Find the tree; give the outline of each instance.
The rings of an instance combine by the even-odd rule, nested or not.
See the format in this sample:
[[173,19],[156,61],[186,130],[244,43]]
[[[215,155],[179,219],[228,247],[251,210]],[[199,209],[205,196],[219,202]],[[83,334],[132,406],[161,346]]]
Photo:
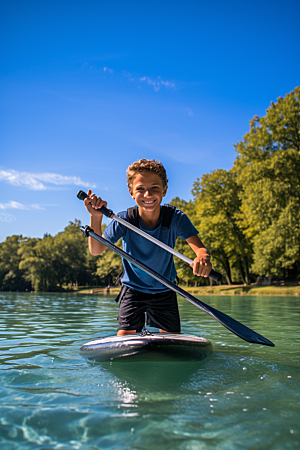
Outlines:
[[35,291],[55,291],[60,280],[57,279],[57,270],[55,258],[56,258],[54,244],[54,238],[49,235],[42,239],[25,239],[21,242],[19,252],[21,259],[19,267],[23,270],[27,271]]
[[235,166],[238,175],[237,180],[240,190],[241,212],[239,224],[253,244],[254,253],[252,269],[256,274],[277,276],[288,275],[294,276],[299,273],[300,238],[299,234],[300,174],[300,88],[298,87],[283,98],[278,98],[276,103],[272,102],[265,117],[260,118],[256,116],[250,123],[250,130],[236,146],[237,155]]
[[70,222],[63,232],[59,232],[55,237],[47,234],[43,239],[25,239],[21,242],[19,253],[21,257],[20,268],[27,271],[35,290],[40,291],[54,291],[63,288],[63,284],[80,284],[85,285],[89,277],[88,273],[87,256],[87,242],[80,230],[80,221],[75,220],[75,222]]
[[250,122],[250,131],[244,136],[243,140],[235,145],[237,156],[235,163],[239,170],[246,166],[255,162],[264,162],[274,151],[281,150],[295,150],[300,153],[300,87],[296,87],[291,93],[287,94],[284,98],[280,97],[277,99],[277,103],[272,102],[265,117],[255,116]]
[[[205,279],[195,276],[191,267],[184,261],[174,256],[175,265],[177,273],[180,283],[184,282],[187,284],[192,283],[195,285],[203,283],[203,284],[207,283]],[[189,217],[192,222],[194,222],[195,211],[195,207],[192,201],[188,201],[183,200],[176,196],[170,203],[177,208],[185,213]],[[195,254],[191,248],[184,239],[178,237],[177,242],[176,240],[175,250],[193,260],[195,259]]]
[[254,251],[252,270],[259,275],[276,276],[294,276],[300,272],[299,259],[300,249],[300,153],[295,150],[286,150],[282,149],[272,153],[264,162],[255,162],[243,170],[239,177],[243,187],[241,194],[243,215],[240,224],[245,230],[246,235],[252,240]]
[[23,270],[19,268],[20,259],[20,255],[18,253],[20,242],[23,240],[22,235],[14,235],[10,237],[7,237],[5,241],[0,244],[0,289],[8,291],[24,290],[26,289],[31,290],[31,286],[30,281],[26,278],[26,274]]
[[64,230],[64,231],[57,234],[54,239],[54,249],[56,256],[55,263],[57,274],[57,280],[60,280],[60,286],[63,283],[68,284],[85,285],[88,279],[87,270],[87,253],[88,241],[80,231],[81,222],[75,219],[75,221],[70,223]]
[[240,274],[244,283],[249,284],[250,282],[249,266],[252,250],[243,231],[239,226],[239,219],[241,202],[238,195],[238,188],[236,180],[237,176],[235,170],[227,171],[220,169],[204,175],[201,180],[198,178],[194,185],[192,192],[194,196],[194,201],[196,208],[196,219],[195,223],[199,231],[200,236],[204,243],[212,252],[212,261],[216,269],[220,268],[225,274],[228,284],[232,284],[232,277],[231,273],[232,267],[236,267]]

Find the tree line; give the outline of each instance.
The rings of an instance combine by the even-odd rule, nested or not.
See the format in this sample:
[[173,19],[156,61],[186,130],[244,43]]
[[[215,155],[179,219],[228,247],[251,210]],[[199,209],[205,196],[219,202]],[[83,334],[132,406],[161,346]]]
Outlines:
[[[255,116],[250,123],[250,130],[235,146],[236,158],[230,170],[218,169],[197,179],[193,185],[192,200],[187,201],[177,197],[170,202],[186,213],[199,231],[200,238],[211,251],[213,266],[224,275],[223,281],[229,284],[236,283],[250,284],[259,276],[299,279],[300,269],[300,111],[299,103],[300,88],[296,87],[293,91],[271,103],[264,117]],[[122,269],[121,258],[116,254],[108,250],[98,257],[89,255],[87,241],[80,231],[80,222],[76,220],[55,236],[46,235],[41,239],[12,235],[0,244],[0,290],[21,290],[54,291],[75,285],[86,286],[100,286],[111,285]],[[187,264],[175,257],[175,263],[181,283],[206,284],[207,280],[195,277]],[[178,238],[175,249],[191,258],[194,254],[184,240]]]

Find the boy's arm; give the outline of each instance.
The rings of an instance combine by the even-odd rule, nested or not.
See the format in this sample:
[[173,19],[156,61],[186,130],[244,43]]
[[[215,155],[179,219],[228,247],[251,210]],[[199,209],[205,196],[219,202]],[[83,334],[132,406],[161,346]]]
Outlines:
[[[96,233],[103,237],[101,229],[102,221],[103,214],[97,210],[103,206],[107,207],[107,202],[101,199],[101,197],[97,197],[96,195],[91,193],[91,190],[88,190],[87,195],[89,196],[84,199],[84,203],[86,208],[90,214],[90,226],[94,231]],[[94,256],[100,255],[107,248],[102,244],[94,239],[90,237],[88,238],[89,244],[89,249],[90,253]]]
[[208,277],[212,269],[212,265],[210,261],[210,254],[209,250],[205,247],[197,235],[195,235],[185,239],[195,253],[197,255],[192,266],[194,275],[205,277]]

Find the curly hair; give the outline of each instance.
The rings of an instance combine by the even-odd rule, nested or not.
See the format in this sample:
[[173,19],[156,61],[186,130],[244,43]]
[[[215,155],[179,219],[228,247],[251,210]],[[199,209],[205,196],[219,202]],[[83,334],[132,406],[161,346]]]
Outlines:
[[163,189],[167,185],[168,181],[166,171],[163,165],[160,161],[143,159],[140,159],[129,166],[126,172],[127,174],[127,185],[131,190],[133,180],[137,174],[142,172],[147,171],[155,173],[159,175],[161,179],[163,184]]

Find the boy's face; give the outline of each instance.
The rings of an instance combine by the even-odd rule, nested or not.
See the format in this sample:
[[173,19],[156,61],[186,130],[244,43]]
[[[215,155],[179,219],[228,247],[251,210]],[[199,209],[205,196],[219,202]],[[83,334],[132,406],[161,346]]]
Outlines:
[[129,191],[132,197],[136,202],[139,207],[146,212],[153,212],[160,206],[162,199],[166,194],[168,186],[163,187],[162,180],[158,174],[148,171],[144,171],[137,174],[133,180],[132,185]]

